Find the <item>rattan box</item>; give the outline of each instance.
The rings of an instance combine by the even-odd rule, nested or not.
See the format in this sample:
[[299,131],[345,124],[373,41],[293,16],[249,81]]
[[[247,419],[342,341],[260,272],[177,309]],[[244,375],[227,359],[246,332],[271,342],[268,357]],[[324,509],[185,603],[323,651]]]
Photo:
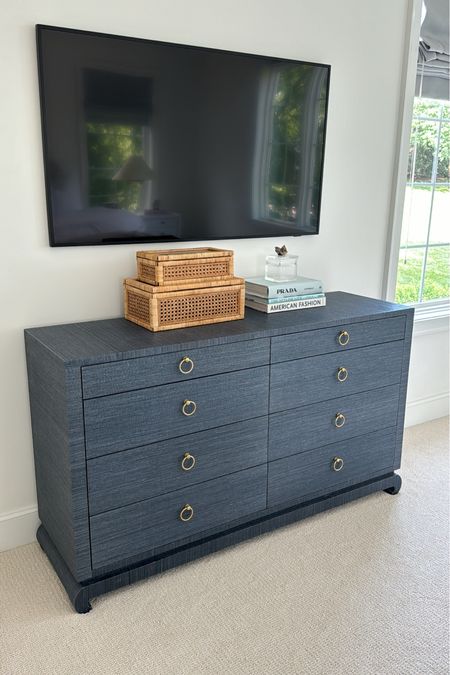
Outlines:
[[233,256],[233,251],[208,247],[196,248],[148,251],[140,251],[136,252],[137,262],[137,276],[139,281],[153,285],[164,286],[188,284],[192,281],[202,280],[207,281],[230,279],[234,275]]
[[173,287],[150,286],[135,279],[125,279],[124,286],[125,318],[153,332],[235,320],[244,318],[245,288],[244,280],[237,277],[216,282],[207,282],[201,281],[191,282],[189,290],[184,284],[181,288]]

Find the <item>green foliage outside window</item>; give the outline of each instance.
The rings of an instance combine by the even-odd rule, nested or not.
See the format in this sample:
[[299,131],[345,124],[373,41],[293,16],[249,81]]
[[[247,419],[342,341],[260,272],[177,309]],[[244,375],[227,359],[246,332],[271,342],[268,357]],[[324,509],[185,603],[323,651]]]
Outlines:
[[[300,174],[302,138],[304,121],[303,116],[305,112],[303,102],[308,99],[308,89],[310,81],[316,72],[315,66],[305,66],[301,69],[294,67],[286,67],[280,71],[277,90],[274,98],[272,126],[272,140],[268,180],[269,184],[268,189],[269,217],[286,221],[295,221],[299,199]],[[325,90],[323,87],[322,96],[319,103],[318,136],[317,143],[320,144],[323,132],[325,112]],[[317,162],[316,173],[313,180],[318,185],[320,178],[320,162]]]
[[[424,258],[425,248],[400,250],[397,281],[396,301],[402,303],[416,303],[418,299]],[[424,302],[442,299],[449,296],[450,290],[449,272],[450,258],[450,247],[444,246],[432,248],[428,251],[423,298]]]
[[142,139],[142,127],[107,123],[87,122],[86,126],[89,175],[89,202],[90,206],[106,205],[133,211],[138,209],[140,191],[141,187],[139,183],[112,180],[114,175],[131,155],[141,155],[143,150]]
[[438,138],[439,121],[442,114],[442,119],[439,143],[436,182],[449,182],[450,150],[450,104],[443,104],[423,99],[416,99],[414,107],[411,137],[411,145],[408,177],[408,181],[413,180],[411,173],[414,167],[414,182],[431,182],[434,155]]
[[396,295],[396,301],[404,303],[417,303],[443,299],[449,296],[450,284],[449,266],[450,258],[450,103],[417,98],[414,107],[407,181],[407,196],[402,227],[402,244],[399,255]]

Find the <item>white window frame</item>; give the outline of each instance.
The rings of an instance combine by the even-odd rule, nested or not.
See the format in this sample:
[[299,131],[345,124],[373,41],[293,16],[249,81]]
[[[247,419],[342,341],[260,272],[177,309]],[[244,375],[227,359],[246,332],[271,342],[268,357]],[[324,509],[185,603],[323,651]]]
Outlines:
[[[386,255],[386,261],[383,288],[383,295],[387,300],[394,301],[396,289],[399,251],[400,250],[404,203],[406,190],[408,162],[415,92],[417,67],[417,57],[420,33],[422,9],[422,0],[410,0],[408,7],[402,77],[402,95],[399,108],[400,113],[397,134],[396,155],[394,165],[393,184]],[[441,322],[449,316],[450,308],[448,299],[413,304],[415,305],[415,322],[427,321],[436,319]]]

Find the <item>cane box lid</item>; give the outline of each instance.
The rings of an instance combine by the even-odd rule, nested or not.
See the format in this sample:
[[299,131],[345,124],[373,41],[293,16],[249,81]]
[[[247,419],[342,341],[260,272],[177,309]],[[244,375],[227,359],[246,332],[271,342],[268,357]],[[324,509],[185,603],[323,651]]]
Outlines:
[[200,247],[196,248],[175,249],[159,250],[150,250],[138,251],[136,254],[138,258],[143,258],[157,262],[208,258],[229,257],[234,256],[234,252],[235,251],[210,247]]
[[227,279],[219,280],[193,280],[174,286],[155,286],[142,282],[135,278],[127,278],[123,280],[124,286],[137,288],[153,296],[170,293],[180,295],[181,291],[199,290],[210,291],[219,288],[223,288],[233,286],[239,286],[244,287],[245,281],[243,278],[233,276]]

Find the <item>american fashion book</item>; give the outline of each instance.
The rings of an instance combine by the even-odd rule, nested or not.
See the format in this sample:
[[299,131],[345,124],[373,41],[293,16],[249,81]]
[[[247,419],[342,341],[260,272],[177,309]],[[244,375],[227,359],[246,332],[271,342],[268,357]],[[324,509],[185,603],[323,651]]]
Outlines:
[[268,313],[272,313],[279,312],[325,306],[326,304],[326,297],[322,297],[320,298],[312,298],[308,300],[303,300],[277,303],[273,304],[260,303],[250,299],[246,298],[245,305],[251,308]]

